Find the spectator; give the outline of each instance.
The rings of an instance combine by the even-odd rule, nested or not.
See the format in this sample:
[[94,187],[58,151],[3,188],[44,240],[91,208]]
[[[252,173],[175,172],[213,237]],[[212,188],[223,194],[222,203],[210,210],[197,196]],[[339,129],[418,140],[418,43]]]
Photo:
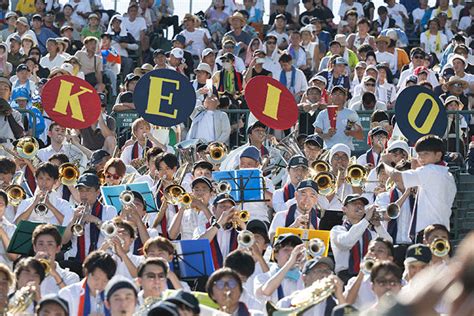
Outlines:
[[307,86],[306,78],[303,72],[299,69],[292,65],[292,58],[290,54],[285,53],[280,56],[279,61],[281,68],[282,69],[280,73],[274,73],[273,78],[280,81],[284,86],[286,86],[293,95],[298,102],[306,90]]
[[84,45],[83,49],[77,52],[74,56],[78,59],[86,79],[90,84],[96,88],[98,92],[103,92],[105,88],[103,81],[103,65],[102,56],[96,53],[98,46],[98,39],[95,37],[88,37],[84,39]]
[[65,59],[64,57],[59,54],[59,49],[57,40],[54,38],[49,38],[46,43],[47,50],[48,52],[45,56],[41,58],[40,63],[41,66],[50,70],[50,71],[54,68],[59,68],[64,63]]
[[80,34],[82,42],[86,37],[91,36],[95,37],[98,39],[100,39],[103,32],[100,25],[100,20],[98,15],[94,13],[93,13],[88,16],[88,25],[83,28]]
[[196,21],[196,17],[191,14],[186,14],[183,20],[184,27],[185,29],[178,34],[185,36],[185,47],[191,52],[193,56],[199,57],[205,48],[210,46],[210,42],[205,31],[203,29],[195,27]]

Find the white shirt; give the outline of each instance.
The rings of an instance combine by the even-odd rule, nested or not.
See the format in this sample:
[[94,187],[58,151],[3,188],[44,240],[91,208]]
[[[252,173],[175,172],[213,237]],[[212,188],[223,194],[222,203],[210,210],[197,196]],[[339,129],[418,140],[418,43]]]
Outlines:
[[[365,310],[371,307],[377,302],[377,298],[374,293],[372,289],[372,283],[370,279],[370,274],[365,274],[361,283],[356,299],[352,305],[360,310]],[[344,296],[347,296],[350,290],[354,285],[358,277],[352,277],[348,282],[345,288],[344,292]]]
[[[222,254],[222,258],[225,258],[231,251],[231,247],[230,243],[231,237],[231,229],[227,230],[226,230],[222,228],[217,231],[217,232],[216,236],[219,247]],[[199,239],[199,237],[205,233],[207,229],[205,225],[196,228],[194,234],[193,239]]]
[[128,32],[132,35],[137,42],[141,41],[140,40],[140,34],[142,31],[146,31],[147,27],[145,19],[143,17],[137,16],[134,21],[130,21],[129,18],[123,18],[122,23],[122,27],[125,27]]
[[334,196],[330,202],[327,197],[323,195],[319,194],[318,195],[318,203],[322,209],[326,210],[327,211],[341,211],[343,206],[341,201],[343,201],[346,196],[353,193],[353,190],[351,185],[347,183],[342,184],[337,190],[337,195]]
[[463,31],[466,31],[468,27],[472,25],[473,21],[473,17],[469,16],[463,16],[459,22],[458,28]]
[[[363,218],[360,222],[352,226],[349,231],[342,225],[337,225],[332,228],[330,232],[330,239],[335,261],[335,272],[338,273],[349,268],[349,264],[350,252],[352,248],[362,237],[369,225],[368,219]],[[377,237],[382,237],[387,239],[392,243],[392,239],[384,227],[381,225],[375,228],[376,232],[370,231],[373,239]],[[360,247],[362,247],[363,242],[359,242]]]
[[215,141],[216,137],[215,138],[214,125],[214,113],[216,112],[207,110],[202,114],[203,116],[199,122],[199,126],[196,133],[195,138],[207,140],[205,141],[210,142]]
[[423,45],[424,43],[424,50],[428,53],[435,53],[438,59],[441,60],[441,57],[445,47],[448,45],[448,40],[447,36],[439,31],[440,39],[440,50],[436,52],[436,43],[437,35],[435,35],[431,34],[429,38],[428,37],[425,32],[421,33],[420,38],[420,47],[422,43]]
[[[68,302],[69,308],[69,315],[78,315],[79,306],[81,293],[82,291],[84,281],[82,281],[72,284],[64,288],[59,291],[59,296]],[[97,299],[101,297],[99,294],[97,298],[91,295],[96,295],[94,293],[90,293],[90,300],[91,312],[95,311],[95,307],[97,304]],[[104,307],[105,309],[105,304]]]
[[[353,140],[353,136],[347,136],[344,132],[347,125],[349,121],[355,121],[355,123],[361,127],[360,118],[356,112],[348,108],[344,108],[337,113],[336,120],[336,132],[331,138],[324,140],[324,148],[329,149],[336,144],[341,143],[345,144],[352,150],[354,150]],[[322,133],[327,133],[331,127],[330,123],[327,108],[319,113],[313,125],[315,128],[319,128],[324,132]]]
[[391,53],[386,51],[384,52],[377,51],[375,52],[376,58],[378,63],[385,63],[389,65],[389,67],[393,74],[396,73],[397,69],[397,61],[395,58],[394,54]]
[[[285,72],[286,78],[286,86],[290,91],[293,95],[295,95],[300,92],[305,92],[308,86],[306,78],[304,74],[300,69],[296,68],[295,71],[295,76],[294,85],[292,88],[291,83],[292,73],[291,71],[287,72]],[[278,73],[272,73],[272,75],[274,79],[279,81],[281,72],[276,72]]]
[[[131,275],[126,265],[119,256],[114,253],[112,255],[113,258],[116,262],[117,266],[116,275],[120,275],[127,278],[131,280],[135,280],[134,279]],[[129,252],[127,255],[135,267],[137,267],[146,259],[142,256],[134,255],[135,254]],[[133,252],[133,244],[129,247],[131,248],[131,252]]]
[[[394,240],[394,243],[401,244],[411,244],[412,242],[409,237],[409,233],[411,218],[411,209],[410,205],[409,198],[407,198],[400,209],[400,214],[397,220],[397,233],[396,240]],[[387,207],[390,203],[390,192],[385,192],[378,194],[375,200],[375,204],[383,208]],[[403,193],[397,189],[398,193],[398,198],[400,198]]]
[[[194,229],[199,226],[205,226],[208,220],[203,211],[198,211],[194,209],[188,208],[183,211],[180,229],[181,240],[189,240],[193,239]],[[174,216],[175,217],[179,216],[176,213]],[[174,221],[174,217],[173,219],[170,223]]]
[[[58,211],[64,215],[64,220],[60,223],[55,216],[52,211],[48,210],[45,216],[40,216],[33,210],[30,216],[27,220],[29,221],[41,223],[49,223],[54,225],[58,225],[67,226],[73,218],[73,209],[70,203],[64,200],[59,196],[57,192],[54,191],[49,193],[48,197],[49,201]],[[26,209],[34,202],[35,196],[24,200],[19,204],[15,218],[15,222],[21,214],[25,213]]]
[[42,57],[40,61],[40,65],[45,68],[47,68],[51,71],[53,68],[57,67],[59,68],[65,61],[65,60],[64,56],[58,54],[53,60],[50,60],[50,56],[49,52],[46,56]]
[[418,168],[415,170],[402,171],[403,183],[406,188],[418,187],[417,200],[417,210],[416,233],[418,233],[429,225],[434,224],[443,224],[449,231],[450,225],[451,208],[456,194],[456,185],[453,177],[448,168],[444,166],[430,164]]
[[274,35],[277,39],[277,47],[279,47],[283,42],[287,42],[285,43],[289,44],[289,35],[285,32],[280,33],[275,30],[272,31],[267,34],[270,35]]
[[426,11],[426,9],[416,8],[413,12],[412,10],[413,21],[418,24],[421,20],[423,17]]
[[[308,316],[321,316],[325,315],[326,305],[327,300],[326,299],[321,302],[313,306],[304,312],[303,315]],[[291,305],[291,301],[294,297],[296,297],[291,294],[290,295],[285,297],[279,301],[276,305],[279,308],[288,308],[292,307]]]
[[[242,74],[246,71],[246,67],[244,62],[241,57],[235,56],[234,65],[234,67],[236,71],[242,73]],[[220,71],[217,69],[217,65],[221,66],[222,68],[222,62],[220,59],[216,59],[216,71]],[[220,56],[222,56],[222,54],[219,54],[217,58]],[[214,71],[213,74],[215,73]]]
[[[49,294],[56,294],[60,291],[60,287],[57,284],[56,280],[51,275],[47,275],[41,284],[41,292],[42,296]],[[79,276],[75,273],[70,271],[67,267],[66,269],[61,268],[57,262],[55,262],[56,270],[60,276],[66,286],[79,282],[80,280]]]
[[186,29],[182,31],[179,34],[184,36],[186,40],[185,43],[188,44],[191,40],[192,44],[186,46],[186,48],[192,55],[201,56],[202,51],[206,48],[206,45],[204,41],[204,37],[207,37],[206,32],[202,29],[196,29],[192,32],[187,31]]
[[364,16],[364,13],[362,4],[358,2],[355,2],[351,5],[349,5],[343,0],[341,3],[338,15],[342,18],[341,19],[343,18],[347,11],[352,10],[356,10],[358,15],[358,17],[360,17]]
[[[286,227],[285,224],[286,220],[287,210],[276,213],[275,215],[270,226],[269,233],[270,236],[274,236],[278,227]],[[298,210],[298,207],[295,212],[295,219],[299,216],[303,214]],[[317,218],[318,228],[319,226],[320,219],[318,218]]]
[[[409,69],[404,70],[400,75],[400,78],[398,82],[398,93],[399,93],[405,88],[408,77],[414,74],[414,70],[413,65],[414,64],[410,63]],[[428,75],[427,80],[432,84],[433,88],[439,85],[439,82],[434,72],[430,71]]]
[[[368,163],[367,156],[367,152],[357,158],[357,164],[363,165],[367,165]],[[372,154],[374,159],[374,165],[376,165],[378,160],[379,154],[374,150],[372,150]]]
[[[257,290],[261,288],[270,278],[278,272],[278,268],[276,263],[273,263],[270,268],[268,272],[260,274],[255,277],[254,284],[254,294],[256,298],[263,302],[270,301],[274,303],[278,303],[278,291],[276,290],[269,296],[257,295]],[[304,284],[301,277],[296,282],[287,278],[284,278],[281,284],[283,291],[284,296],[289,295],[295,291],[300,290],[304,288]]]
[[72,144],[68,143],[64,143],[59,151],[57,151],[50,145],[37,151],[37,155],[39,159],[43,162],[47,162],[54,154],[61,153],[65,154],[69,159],[70,163],[78,163],[80,167],[85,168],[88,162],[86,156],[82,153],[78,147]]
[[[120,158],[126,165],[130,165],[132,158],[131,159],[134,143],[133,143],[130,145],[125,147],[122,152],[120,156]],[[144,153],[144,146],[143,148],[139,142],[138,145],[138,159],[142,158]]]
[[[16,229],[16,225],[10,222],[4,217],[0,219],[0,228],[4,230],[10,241]],[[9,259],[7,255],[7,251],[8,245],[4,245],[3,241],[1,239],[0,242],[0,263],[4,263],[5,264],[11,269],[12,269],[12,264],[13,262]]]
[[[291,205],[296,203],[294,198],[290,199],[285,202],[284,199],[284,186],[283,186],[279,189],[275,190],[272,197],[272,204],[274,211],[278,213],[279,212],[287,210]],[[297,184],[293,185],[296,189]]]
[[404,5],[399,3],[394,3],[396,4],[392,7],[387,6],[387,9],[389,17],[393,18],[398,26],[403,30],[405,29],[405,26],[401,15],[400,12],[401,11],[405,17],[409,17],[406,9]]

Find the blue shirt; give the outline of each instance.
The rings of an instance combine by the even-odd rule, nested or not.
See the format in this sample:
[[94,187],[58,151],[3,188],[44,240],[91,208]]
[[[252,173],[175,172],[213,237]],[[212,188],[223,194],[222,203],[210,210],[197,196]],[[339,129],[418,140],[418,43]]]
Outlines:
[[42,55],[44,55],[47,53],[46,44],[47,40],[50,38],[56,38],[57,36],[54,32],[47,28],[43,27],[42,27],[39,34],[35,31],[35,34],[38,41],[38,46],[40,50]]
[[[355,122],[356,125],[361,125],[359,116],[356,112],[350,109],[344,108],[337,113],[336,126],[336,133],[330,138],[324,140],[324,148],[329,150],[333,146],[339,143],[345,144],[352,150],[354,150],[354,146],[352,142],[353,138],[352,136],[347,136],[344,132],[349,121]],[[313,125],[315,128],[319,128],[325,133],[329,132],[330,124],[327,108],[319,113]]]

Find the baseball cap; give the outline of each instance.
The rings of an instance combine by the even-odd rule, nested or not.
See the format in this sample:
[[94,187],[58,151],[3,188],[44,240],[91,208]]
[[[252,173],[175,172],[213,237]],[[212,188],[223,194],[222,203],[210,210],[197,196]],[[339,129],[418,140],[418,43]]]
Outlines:
[[213,49],[209,48],[207,48],[203,50],[201,54],[201,58],[203,58],[212,53],[214,53]]
[[351,195],[347,195],[344,200],[343,203],[344,206],[348,204],[359,200],[363,202],[365,206],[369,204],[369,201],[364,197],[358,194],[349,194]]
[[224,54],[218,59],[223,60],[229,60],[233,61],[235,60],[235,56],[231,53],[226,53]]
[[28,66],[27,68],[26,64],[19,64],[17,67],[16,72],[22,71],[25,70],[29,71],[28,70]]
[[455,75],[454,69],[450,67],[445,67],[442,72],[442,77],[446,79],[446,80],[450,80],[448,79]]
[[303,243],[303,242],[300,237],[292,233],[286,233],[284,234],[278,235],[275,239],[273,247],[275,248],[276,246],[287,242],[290,243],[290,242],[295,245],[295,246]]
[[141,77],[133,73],[130,73],[125,77],[124,82],[127,83],[133,80],[139,80],[140,78]]
[[457,60],[461,60],[464,64],[466,68],[468,65],[467,61],[466,61],[465,57],[459,54],[453,54],[449,59],[448,63],[452,65],[454,60],[459,59]]
[[388,133],[385,128],[381,127],[382,126],[378,126],[376,127],[375,127],[369,131],[369,136],[374,136],[378,134],[386,134],[384,135],[388,136]]
[[21,39],[19,35],[12,35],[14,36],[10,37],[9,41],[12,41],[13,40],[19,43],[21,43]]
[[310,179],[307,179],[300,182],[297,187],[297,191],[304,189],[309,188],[313,189],[317,194],[318,192],[318,188],[317,183]]
[[[11,81],[4,77],[0,77],[0,82],[7,84],[10,88],[10,89],[12,88],[12,84]],[[0,100],[5,100],[1,98],[0,98]]]
[[342,57],[337,57],[336,59],[335,57],[334,63],[333,61],[334,65],[343,65],[347,66],[348,64],[346,60]]
[[54,303],[58,305],[65,311],[66,315],[70,314],[69,313],[69,306],[67,301],[59,297],[58,294],[48,294],[43,296],[38,304],[38,310],[40,310],[46,305],[50,303]]
[[70,74],[74,73],[73,72],[74,66],[72,64],[68,63],[63,63],[60,68],[66,71]]
[[339,90],[343,92],[343,93],[347,95],[347,91],[344,87],[340,85],[337,85],[332,88],[330,93],[332,94],[333,93],[337,90]]
[[172,55],[176,58],[180,59],[184,57],[184,53],[182,49],[180,48],[173,48],[170,53],[170,55]]
[[96,41],[94,42],[98,43],[98,39],[96,37],[92,36],[86,36],[88,37],[84,38],[83,43],[86,44],[91,41]]
[[414,244],[410,246],[409,246],[406,252],[406,257],[404,263],[410,263],[418,261],[428,263],[430,262],[432,258],[432,254],[430,249],[427,245],[421,244]]
[[408,77],[406,81],[406,83],[411,82],[416,84],[418,83],[418,79],[416,75],[412,75]]
[[327,83],[327,79],[321,75],[317,75],[313,77],[310,80],[310,82],[316,80],[322,82],[326,85]]
[[91,165],[95,165],[101,162],[104,157],[111,156],[108,152],[102,149],[101,149],[94,151],[91,156],[91,160],[90,161]]
[[167,298],[166,301],[171,302],[177,304],[182,304],[186,306],[192,310],[194,314],[199,314],[200,312],[199,302],[197,298],[192,294],[183,290],[178,290],[174,295]]
[[226,193],[222,193],[218,195],[217,196],[212,204],[215,205],[216,205],[220,203],[226,201],[231,201],[235,207],[236,203],[234,199],[230,194]]
[[164,301],[158,302],[157,304],[153,305],[152,306],[147,315],[151,315],[170,316],[179,316],[178,307],[176,304],[166,300]]
[[32,16],[32,20],[36,20],[35,19],[42,21],[42,16],[39,14],[35,14]]
[[249,126],[248,126],[247,130],[247,134],[250,134],[254,128],[260,127],[265,129],[266,131],[267,127],[267,126],[261,122],[259,121],[255,121],[254,123]]
[[156,49],[155,51],[154,49],[153,56],[154,57],[155,57],[159,55],[166,55],[164,50],[162,49]]
[[77,182],[76,187],[76,188],[79,187],[83,186],[84,187],[91,187],[98,188],[100,185],[99,179],[97,175],[92,173],[84,173],[84,174],[80,176]]
[[203,176],[195,178],[192,182],[191,187],[193,187],[199,183],[203,183],[207,185],[212,191],[213,187],[213,186],[211,182],[207,177],[206,177]]
[[359,68],[367,68],[367,63],[363,61],[359,61],[356,65],[355,67],[356,69]]
[[261,161],[260,151],[254,146],[249,146],[243,150],[239,158],[249,158],[254,160],[258,162],[262,162]]
[[[70,25],[65,25],[60,28],[60,33],[62,33],[67,30],[69,30],[73,31],[75,29]],[[106,33],[102,34],[103,35]]]
[[200,63],[196,69],[195,68],[194,73],[197,73],[199,71],[204,71],[211,75],[212,75],[212,71],[210,66],[206,63]]
[[293,167],[297,167],[301,166],[308,167],[308,162],[307,158],[301,155],[296,155],[291,157],[288,163],[288,167],[290,168]]
[[28,21],[26,17],[19,17],[16,22],[16,23],[20,23],[26,26],[28,26]]
[[199,167],[208,169],[212,170],[213,168],[213,164],[208,161],[204,160],[200,160],[196,162],[195,162],[192,169],[194,170]]
[[93,18],[99,19],[99,16],[95,13],[91,13],[90,15],[89,13],[88,19],[92,19]]
[[330,154],[329,161],[331,161],[335,153],[341,152],[347,155],[347,156],[349,159],[351,154],[351,150],[347,145],[340,143],[335,145],[330,149]]
[[184,45],[186,41],[185,37],[182,35],[178,34],[174,36],[172,40],[172,42],[178,41],[179,42]]
[[333,260],[327,257],[322,257],[318,258],[315,258],[310,260],[306,262],[302,270],[302,274],[306,274],[312,270],[315,266],[319,264],[324,264],[326,265],[331,269],[329,270],[334,271],[335,266]]
[[404,151],[408,154],[409,154],[409,148],[408,143],[402,140],[397,140],[393,142],[388,146],[387,151],[390,152],[396,149],[401,149]]
[[132,289],[136,297],[138,293],[138,291],[134,284],[128,279],[120,275],[115,275],[108,283],[105,289],[105,294],[107,301],[109,301],[111,296],[117,291],[121,289]]
[[256,219],[252,219],[254,220],[251,220],[247,223],[246,228],[247,230],[252,232],[253,233],[257,233],[261,235],[265,238],[265,242],[269,243],[270,241],[268,235],[268,226],[263,221]]
[[7,12],[5,16],[5,20],[6,20],[12,17],[18,17],[17,13],[13,11],[8,11],[10,12]]
[[309,143],[317,146],[321,148],[323,147],[323,140],[320,136],[316,134],[311,134],[313,135],[308,135],[305,140],[304,143]]
[[283,14],[279,14],[274,18],[277,19],[284,19],[286,22],[286,16]]

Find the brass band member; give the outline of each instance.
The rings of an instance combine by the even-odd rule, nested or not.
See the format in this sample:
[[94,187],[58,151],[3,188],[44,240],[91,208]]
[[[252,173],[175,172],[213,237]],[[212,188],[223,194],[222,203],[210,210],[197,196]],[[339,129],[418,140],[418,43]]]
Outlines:
[[8,266],[2,263],[0,263],[0,310],[3,311],[8,307],[8,294],[15,281],[15,277]]
[[6,264],[9,267],[11,267],[13,262],[17,257],[17,255],[12,253],[7,253],[7,249],[11,239],[12,238],[16,228],[16,225],[12,224],[6,217],[6,212],[8,205],[8,197],[6,193],[2,190],[0,190],[0,263]]
[[357,164],[361,165],[366,166],[371,169],[378,165],[379,161],[380,161],[381,155],[385,148],[388,138],[388,132],[382,127],[375,127],[369,131],[368,138],[369,136],[369,143],[371,147],[368,149],[366,153],[362,154],[357,160]]
[[156,299],[161,298],[163,293],[167,288],[167,276],[169,272],[169,268],[168,263],[166,260],[159,258],[148,258],[138,266],[137,276],[137,282],[140,286],[141,290],[138,294],[138,301],[139,305],[143,305],[144,301],[149,300],[154,298]]
[[313,134],[312,135],[308,135],[304,141],[303,150],[303,151],[305,155],[308,160],[308,166],[311,166],[313,162],[317,160],[319,158],[323,151],[322,152],[323,146],[323,140],[319,135]]
[[120,157],[123,162],[127,165],[132,165],[135,169],[139,168],[141,163],[140,159],[144,157],[144,153],[145,153],[147,149],[153,147],[153,145],[150,132],[151,128],[150,124],[141,117],[133,122],[132,127],[132,133],[134,141],[125,147],[122,152]]
[[242,283],[237,273],[228,268],[221,268],[223,269],[216,270],[209,278],[206,285],[206,289],[209,296],[213,301],[219,305],[219,310],[234,315],[241,315],[250,316],[247,306],[242,302],[240,300],[243,290]]
[[105,304],[106,308],[110,310],[110,314],[113,315],[131,316],[134,315],[137,306],[138,300],[137,296],[138,292],[136,287],[131,280],[124,277],[120,275],[116,275],[109,281],[105,290]]
[[69,306],[68,302],[58,296],[58,294],[50,294],[44,296],[38,304],[36,310],[36,315],[41,316],[53,315],[58,316],[66,316],[70,315],[69,312]]

